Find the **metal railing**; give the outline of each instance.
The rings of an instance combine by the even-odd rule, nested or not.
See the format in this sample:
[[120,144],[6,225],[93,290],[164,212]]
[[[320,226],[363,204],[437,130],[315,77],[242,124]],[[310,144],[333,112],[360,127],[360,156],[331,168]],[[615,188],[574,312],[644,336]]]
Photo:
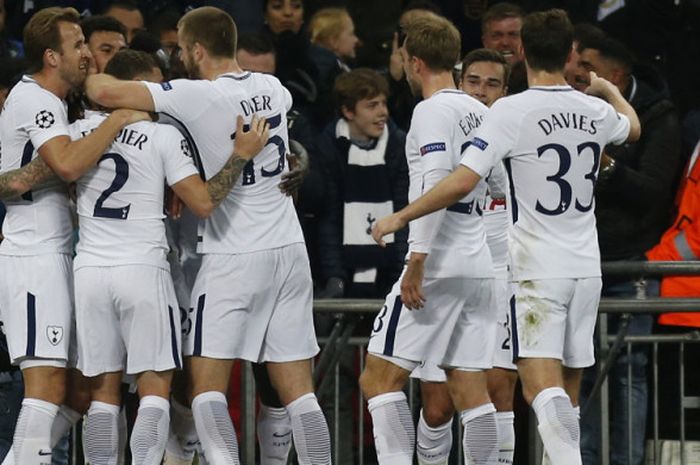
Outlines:
[[[347,348],[356,348],[360,357],[360,372],[363,368],[368,337],[352,337],[359,317],[371,317],[382,307],[384,300],[335,299],[335,300],[314,300],[314,312],[319,315],[334,315],[336,319],[329,336],[318,339],[323,348],[314,368],[314,381],[317,387],[317,396],[322,400],[333,387],[333,422],[330,426],[333,438],[334,454],[334,463],[340,464],[342,459],[339,455],[341,429],[339,423],[340,409],[338,397],[340,382],[340,369],[338,363]],[[631,336],[626,334],[626,325],[622,324],[616,336],[608,337],[604,318],[600,318],[603,336],[599,344],[601,364],[592,397],[600,391],[602,410],[601,418],[602,448],[602,465],[609,465],[609,448],[608,413],[607,376],[612,364],[623,348],[630,354],[633,344],[651,344],[653,348],[654,415],[654,457],[658,446],[658,344],[678,343],[682,352],[686,343],[700,342],[700,333],[692,332],[687,335],[663,335]],[[628,319],[630,314],[654,314],[672,312],[700,312],[700,294],[697,298],[602,298],[599,307],[599,313],[622,315],[622,321]],[[626,276],[632,279],[643,277],[659,277],[665,275],[700,275],[700,262],[653,262],[625,261],[603,263],[603,273],[607,276]],[[242,416],[244,422],[241,434],[241,457],[244,464],[255,464],[255,393],[252,371],[249,367],[244,370],[243,383]],[[364,465],[365,408],[361,393],[358,393],[357,413],[358,417],[356,450],[359,464]],[[681,384],[680,412],[682,425],[686,408],[700,407],[700,397],[686,398]],[[541,448],[529,440],[530,452],[530,464],[538,464],[541,457]],[[685,433],[681,428],[681,465],[686,465],[684,453]],[[683,358],[680,357],[681,381],[684,375]],[[413,401],[414,384],[410,385],[409,399]],[[628,428],[631,433],[634,426],[628,418]],[[631,390],[628,389],[628,401],[631,405]],[[631,458],[631,440],[627,451]],[[461,441],[457,440],[454,445],[461,446]],[[627,374],[631,378],[630,367]],[[461,453],[458,460],[462,463]]]

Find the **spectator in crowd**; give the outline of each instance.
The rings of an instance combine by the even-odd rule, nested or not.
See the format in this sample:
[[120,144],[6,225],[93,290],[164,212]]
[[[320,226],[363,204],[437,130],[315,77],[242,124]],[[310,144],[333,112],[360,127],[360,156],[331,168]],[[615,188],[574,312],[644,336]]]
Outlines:
[[409,127],[413,109],[417,102],[417,98],[413,94],[404,76],[403,59],[400,51],[405,36],[403,31],[408,23],[419,17],[432,14],[440,14],[440,9],[429,0],[412,0],[404,9],[399,19],[397,30],[394,34],[392,42],[392,51],[389,59],[388,74],[389,88],[388,105],[393,120],[402,131],[407,131]]
[[126,28],[121,22],[110,16],[101,15],[87,18],[81,22],[81,27],[98,73],[103,73],[107,63],[118,51],[126,48]]
[[304,21],[304,5],[302,0],[264,0],[264,13],[266,32],[271,35],[276,51],[277,61],[275,74],[286,88],[292,93],[293,99],[298,108],[310,111],[312,106],[316,103],[318,93],[317,82],[317,71],[309,57],[310,40],[302,28]]
[[[605,150],[600,156],[600,167],[596,189],[596,215],[601,257],[603,261],[626,260],[643,260],[645,252],[657,242],[669,224],[676,178],[680,164],[681,144],[680,123],[663,79],[652,70],[640,65],[635,66],[631,52],[620,42],[607,36],[593,35],[582,40],[579,46],[580,62],[586,71],[592,71],[616,85],[638,114],[643,134],[637,142]],[[611,464],[640,465],[643,459],[645,428],[647,409],[647,347],[634,345],[630,359],[626,353],[617,358],[609,376],[612,411],[611,443],[618,446],[611,449]],[[654,279],[604,278],[602,294],[607,297],[635,297],[658,296],[658,281]],[[590,465],[599,463],[600,422],[593,411],[582,419],[582,449],[583,463]],[[626,318],[609,318],[609,333],[627,330],[628,334],[638,335],[651,333],[652,321],[651,315],[634,315],[627,324]],[[588,397],[596,371],[589,369],[584,376],[582,399]],[[627,363],[632,364],[632,385],[627,385]],[[633,436],[629,438],[627,414],[632,416]],[[628,442],[632,442],[632,463],[627,462]],[[632,397],[632,412],[627,411],[628,388]]]
[[123,0],[110,3],[103,14],[110,16],[116,19],[125,26],[127,33],[127,43],[131,43],[131,41],[138,30],[144,29],[144,20],[143,15],[140,10],[137,3],[129,0]]
[[[696,145],[682,174],[681,182],[677,197],[676,216],[674,223],[664,234],[658,244],[646,253],[647,259],[657,261],[700,261],[700,164],[697,160],[700,156],[700,141],[696,141]],[[663,361],[659,366],[659,379],[669,380],[659,386],[659,408],[660,438],[678,438],[680,434],[680,420],[677,413],[681,398],[679,372],[679,352],[676,346],[665,348],[663,344],[659,351],[659,359]],[[661,297],[674,297],[695,298],[700,295],[700,276],[669,276],[662,277],[660,291]],[[663,326],[663,333],[687,333],[692,330],[700,331],[700,313],[686,313],[663,313],[658,320],[658,324]],[[700,390],[700,375],[697,370],[686,370],[684,378],[686,392],[695,396]],[[687,344],[684,349],[685,355],[683,362],[687,368],[698,361],[700,347],[695,344]],[[686,424],[686,439],[698,440],[699,435],[697,422]]]
[[390,122],[386,103],[388,88],[386,80],[377,72],[367,69],[358,69],[338,76],[334,89],[340,118],[325,128],[318,141],[318,151],[327,167],[329,196],[333,206],[321,223],[320,250],[322,273],[327,282],[323,297],[359,297],[376,298],[386,293],[400,274],[406,250],[406,231],[397,234],[386,249],[375,247],[371,237],[371,228],[375,220],[400,209],[407,203],[408,176],[404,148],[406,134]]
[[580,46],[581,42],[586,42],[589,37],[593,39],[600,36],[604,35],[604,32],[597,27],[587,23],[581,23],[574,26],[574,37],[571,54],[565,66],[564,73],[567,83],[577,90],[584,91],[588,86],[590,81],[588,71],[581,66],[578,50]]
[[0,58],[19,58],[23,56],[23,48],[21,42],[13,40],[7,37],[6,24],[6,13],[5,2],[4,0],[0,0]]
[[520,34],[524,12],[520,7],[511,3],[501,2],[489,7],[483,15],[481,24],[482,32],[482,44],[484,48],[496,50],[502,54],[511,68],[511,72],[508,84],[509,94],[515,94],[527,89],[527,76],[522,54],[522,46]]
[[239,64],[244,70],[255,72],[265,73],[274,75],[276,71],[276,51],[273,43],[267,36],[260,34],[249,34],[240,34],[238,41],[237,52],[236,58]]
[[147,29],[160,41],[161,49],[170,57],[175,49],[178,47],[177,36],[177,25],[181,16],[177,10],[169,8],[158,13]]
[[355,59],[355,53],[359,40],[355,34],[353,21],[346,9],[338,8],[325,8],[316,12],[310,21],[309,30],[312,45],[309,49],[309,56],[318,73],[316,81],[319,95],[315,107],[314,116],[318,125],[322,127],[331,121],[334,115],[332,101],[333,86],[337,76],[351,69],[345,61]]

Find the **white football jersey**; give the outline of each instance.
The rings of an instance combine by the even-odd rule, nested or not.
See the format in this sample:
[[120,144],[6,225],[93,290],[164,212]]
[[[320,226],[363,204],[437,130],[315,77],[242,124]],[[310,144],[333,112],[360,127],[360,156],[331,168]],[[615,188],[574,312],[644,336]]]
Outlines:
[[[406,142],[406,154],[409,170],[409,201],[413,201],[428,191],[458,165],[463,151],[487,111],[487,107],[462,91],[446,89],[434,94],[417,105],[414,110]],[[409,225],[409,252],[429,253],[425,263],[424,276],[434,278],[461,277],[484,278],[493,277],[494,273],[489,252],[486,246],[482,217],[481,203],[486,190],[486,183],[482,180],[470,194],[452,206],[413,221]]]
[[[166,258],[168,250],[164,222],[164,184],[172,185],[198,172],[190,156],[186,140],[174,127],[147,122],[140,122],[123,128],[95,166],[77,181],[77,207],[79,218],[80,234],[75,261],[75,269],[87,266],[108,266],[142,264],[168,269]],[[88,117],[71,125],[71,137],[78,139],[95,130],[107,116],[93,113]]]
[[[69,136],[66,103],[54,94],[43,88],[31,77],[25,75],[9,94],[0,117],[0,174],[18,168],[27,164],[38,156],[37,149],[49,140],[59,136]],[[72,227],[70,208],[66,185],[56,178],[24,194],[20,199],[5,201],[7,212],[2,229],[4,239],[0,245],[0,254],[9,255],[35,255],[47,253],[72,253]]]
[[504,160],[509,179],[512,221],[510,256],[512,279],[518,280],[599,277],[601,273],[594,210],[594,188],[603,149],[607,143],[621,144],[627,139],[630,127],[629,119],[615,111],[606,101],[580,93],[568,86],[532,87],[524,92],[497,100],[462,158],[462,164],[484,176],[497,161]]
[[278,187],[282,174],[288,170],[286,162],[288,143],[286,114],[292,105],[291,95],[274,76],[247,72],[242,74],[226,73],[211,81],[176,80],[160,84],[146,83],[155,103],[155,109],[175,121],[184,133],[189,134],[194,157],[202,176],[208,180],[222,168],[231,155],[235,137],[236,117],[241,114],[248,123],[254,114],[267,119],[270,125],[270,137],[267,145],[246,167],[233,189],[211,216],[203,222],[198,239],[198,252],[234,254],[270,249],[303,242],[303,236],[291,198],[283,194]]
[[508,214],[507,207],[508,180],[503,163],[496,163],[486,178],[488,188],[484,200],[482,210],[487,244],[491,253],[493,264],[497,277],[507,278],[508,272],[508,239],[510,227],[510,218]]

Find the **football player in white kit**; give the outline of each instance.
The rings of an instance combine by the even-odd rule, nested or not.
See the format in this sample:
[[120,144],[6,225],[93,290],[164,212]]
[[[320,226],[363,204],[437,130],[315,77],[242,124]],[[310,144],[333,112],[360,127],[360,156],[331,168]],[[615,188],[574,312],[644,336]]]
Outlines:
[[[515,442],[513,404],[513,395],[517,376],[516,367],[512,360],[508,299],[508,273],[507,269],[509,216],[506,208],[507,180],[503,164],[498,162],[486,178],[488,190],[481,206],[487,242],[492,259],[495,273],[495,301],[498,320],[493,365],[487,372],[487,380],[489,395],[497,409],[496,418],[499,436],[499,464],[512,464]],[[416,455],[420,465],[447,465],[452,445],[452,422],[455,412],[445,381],[445,372],[435,364],[425,363],[412,372],[411,377],[421,379],[421,397],[422,405],[416,433]],[[460,89],[489,107],[498,99],[506,95],[510,68],[501,53],[491,49],[476,49],[466,55],[462,62]]]
[[[78,347],[78,367],[91,381],[91,402],[84,438],[86,459],[93,465],[109,465],[115,463],[118,455],[117,425],[121,402],[120,390],[123,372],[136,377],[140,401],[138,413],[131,437],[131,448],[134,465],[160,465],[168,435],[170,385],[174,369],[181,369],[180,314],[166,256],[168,249],[163,220],[164,187],[166,182],[191,210],[203,218],[209,216],[228,193],[247,163],[267,142],[266,120],[254,117],[249,131],[243,131],[243,117],[239,115],[235,150],[221,170],[204,183],[194,165],[186,139],[173,126],[144,122],[127,126],[119,134],[95,167],[77,181],[77,206],[80,228],[80,238],[75,259],[75,288]],[[156,80],[153,61],[143,52],[126,51],[117,53],[104,70],[125,79]],[[79,139],[92,132],[108,115],[92,112],[88,118],[71,125],[72,138]]]
[[567,85],[563,75],[563,68],[571,49],[573,29],[565,12],[559,9],[529,14],[523,21],[522,38],[530,87],[527,91],[498,100],[475,135],[458,168],[431,191],[399,212],[378,222],[372,235],[381,243],[381,237],[402,227],[409,221],[451,204],[472,190],[498,161],[504,160],[509,179],[512,221],[510,249],[512,292],[510,300],[513,350],[526,399],[536,413],[545,449],[554,465],[580,464],[579,429],[576,407],[582,368],[594,364],[593,335],[600,292],[600,261],[595,225],[593,192],[602,148],[609,143],[621,143],[639,138],[640,126],[635,113],[614,85],[592,74],[588,93],[602,97],[608,102],[576,91]]
[[[409,465],[413,463],[414,447],[414,425],[403,389],[411,373],[422,361],[438,365],[445,370],[452,401],[459,412],[464,429],[463,443],[466,463],[497,465],[498,448],[495,409],[488,396],[486,372],[492,365],[496,324],[493,300],[494,274],[492,262],[486,243],[480,205],[486,190],[484,181],[472,193],[456,200],[445,209],[410,224],[407,262],[401,277],[387,297],[385,305],[376,317],[368,348],[367,362],[359,381],[372,417],[378,462],[382,465]],[[409,199],[415,199],[450,173],[458,164],[462,151],[487,111],[486,106],[455,87],[452,70],[460,54],[460,34],[452,23],[436,14],[412,20],[406,27],[406,38],[402,48],[406,77],[414,93],[425,99],[415,107],[406,143],[406,153],[409,169]]]
[[[5,172],[27,165],[32,182],[46,180],[38,188],[6,202],[7,214],[3,227],[4,240],[0,246],[0,309],[12,361],[20,366],[24,375],[25,396],[15,432],[12,451],[3,464],[46,464],[51,462],[51,448],[81,416],[78,412],[86,409],[87,397],[78,395],[84,391],[71,382],[79,379],[78,373],[66,369],[69,357],[69,345],[73,337],[72,242],[73,229],[66,186],[62,181],[72,181],[96,163],[105,149],[126,124],[148,118],[146,113],[121,110],[115,112],[87,138],[71,143],[64,99],[69,91],[82,85],[87,75],[90,56],[79,24],[79,14],[72,8],[46,8],[36,13],[24,29],[24,44],[31,71],[10,92],[0,119],[0,138],[2,145],[0,172]],[[62,405],[65,401],[75,408]]]
[[297,454],[301,464],[325,465],[330,463],[330,440],[325,419],[314,394],[311,373],[311,359],[318,351],[313,325],[311,276],[302,234],[292,202],[278,187],[280,177],[287,169],[285,159],[288,144],[286,114],[291,105],[291,96],[274,76],[242,71],[235,60],[236,28],[230,16],[218,8],[202,7],[188,12],[180,21],[177,33],[183,61],[190,75],[206,80],[179,80],[158,84],[119,81],[104,75],[91,76],[87,83],[87,96],[105,107],[123,106],[160,112],[179,122],[190,136],[201,175],[207,179],[222,166],[236,136],[228,121],[231,114],[242,114],[248,118],[255,112],[270,123],[270,141],[258,157],[247,165],[239,182],[217,210],[202,225],[198,251],[205,255],[193,289],[193,319],[190,332],[184,339],[185,365],[190,374],[192,411],[197,432],[208,462],[213,465],[238,463],[237,441],[228,413],[225,394],[233,360],[239,358],[257,362],[266,362],[272,383],[290,415]]

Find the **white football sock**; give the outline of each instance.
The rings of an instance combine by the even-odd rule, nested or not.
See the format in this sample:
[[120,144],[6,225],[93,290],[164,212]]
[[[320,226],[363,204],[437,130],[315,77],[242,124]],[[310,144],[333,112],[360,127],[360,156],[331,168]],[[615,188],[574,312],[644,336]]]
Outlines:
[[233,424],[229,415],[227,401],[223,393],[212,391],[196,395],[192,403],[192,410],[198,436],[205,454],[207,462],[211,465],[239,465],[238,444]]
[[164,465],[178,465],[191,464],[194,458],[196,447],[199,442],[191,409],[181,404],[173,397],[171,397],[170,408],[170,416],[171,418],[168,441],[166,447],[166,451]]
[[51,465],[51,428],[59,408],[57,405],[38,399],[24,398],[15,430],[13,441],[14,462],[25,465]]
[[116,465],[118,460],[118,446],[119,442],[118,433],[118,419],[120,408],[119,406],[97,401],[92,401],[88,410],[83,442],[85,458],[92,465]]
[[132,454],[133,465],[160,465],[162,461],[168,436],[168,428],[170,420],[169,414],[170,408],[169,401],[165,398],[153,395],[149,395],[140,399],[139,407],[130,442]]
[[404,393],[400,391],[382,394],[368,399],[368,409],[372,417],[375,446],[377,454],[379,465],[412,465],[415,445],[415,430],[412,416]]
[[416,452],[419,465],[447,465],[453,441],[452,430],[452,426],[453,420],[451,419],[446,423],[433,428],[426,423],[421,408],[416,437]]
[[498,455],[499,439],[495,413],[496,411],[495,407],[491,402],[477,407],[461,411],[460,416],[461,421],[464,428],[463,437],[463,443],[465,462],[468,465],[498,465]]
[[496,419],[499,436],[499,464],[512,465],[513,461],[515,444],[514,417],[514,412],[495,412]]
[[538,428],[547,454],[552,464],[580,465],[582,462],[579,443],[580,436],[579,425],[576,411],[571,404],[569,397],[562,388],[554,387],[545,389],[538,394],[532,402],[532,406],[538,419]]
[[297,454],[299,465],[331,465],[330,437],[327,422],[314,393],[308,393],[296,399],[286,406],[290,419],[292,430],[292,436]]
[[292,441],[292,432],[291,421],[286,408],[279,408],[269,407],[262,404],[258,413],[257,426],[257,436],[260,448],[260,465],[286,465]]

